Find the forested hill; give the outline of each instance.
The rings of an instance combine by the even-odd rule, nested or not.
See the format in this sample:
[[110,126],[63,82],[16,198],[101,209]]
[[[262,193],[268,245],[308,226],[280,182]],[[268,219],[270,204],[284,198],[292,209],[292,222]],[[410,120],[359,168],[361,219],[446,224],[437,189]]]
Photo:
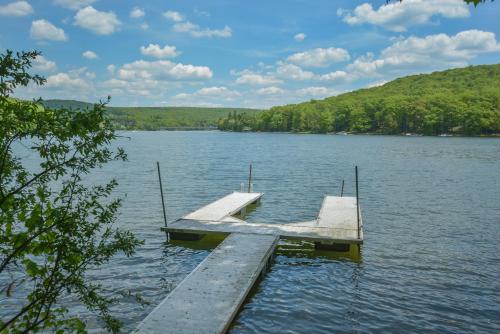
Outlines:
[[[112,121],[117,129],[142,130],[181,129],[205,129],[216,128],[218,120],[226,116],[230,113],[244,113],[251,115],[259,111],[254,109],[232,108],[215,108],[193,107],[107,107],[106,111],[109,117]],[[85,110],[93,107],[93,104],[74,100],[46,100],[42,102],[46,108],[59,109]]]
[[279,106],[257,114],[235,113],[219,121],[219,129],[235,131],[286,131],[319,133],[340,132],[393,134],[410,133],[432,135],[447,133],[461,135],[488,135],[500,133],[500,64],[474,66],[400,78],[378,87],[363,89],[320,100],[291,105]]

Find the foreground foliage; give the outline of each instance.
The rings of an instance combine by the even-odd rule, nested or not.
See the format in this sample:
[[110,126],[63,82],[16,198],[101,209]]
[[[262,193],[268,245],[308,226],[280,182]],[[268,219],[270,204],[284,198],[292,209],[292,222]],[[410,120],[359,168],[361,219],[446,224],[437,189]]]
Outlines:
[[[121,324],[109,313],[109,305],[114,300],[103,296],[100,285],[88,279],[86,271],[106,263],[114,255],[121,252],[130,257],[140,242],[131,233],[112,227],[121,201],[108,198],[117,184],[115,180],[103,185],[88,185],[82,179],[94,169],[114,160],[123,160],[127,157],[121,149],[114,151],[108,146],[116,137],[109,121],[104,117],[105,103],[95,104],[91,110],[83,112],[44,109],[37,101],[28,102],[14,99],[9,96],[17,86],[26,86],[30,83],[43,84],[45,79],[27,73],[38,52],[13,53],[8,51],[0,56],[0,278],[0,291],[5,299],[24,296],[25,300],[14,309],[9,317],[0,320],[0,332],[22,333],[53,329],[59,333],[65,330],[80,332],[85,332],[85,325],[81,320],[68,316],[67,309],[61,302],[62,297],[76,299],[89,309],[99,313],[109,331],[117,332]],[[32,158],[33,163],[27,163]]]
[[267,111],[258,114],[234,113],[219,121],[219,129],[234,131],[252,130],[257,131],[285,131],[323,133],[346,131],[360,133],[374,133],[389,134],[412,133],[431,135],[450,133],[461,135],[488,135],[500,133],[500,64],[475,66],[401,78],[378,87],[363,89],[318,101],[312,101],[299,104],[274,107]]

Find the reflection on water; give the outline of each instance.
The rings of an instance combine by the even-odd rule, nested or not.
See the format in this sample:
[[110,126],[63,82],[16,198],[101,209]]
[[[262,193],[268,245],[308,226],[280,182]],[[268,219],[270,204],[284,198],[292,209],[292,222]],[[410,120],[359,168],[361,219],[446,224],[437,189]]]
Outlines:
[[[353,195],[354,165],[360,166],[360,193],[363,212],[365,242],[359,256],[354,252],[336,254],[314,250],[311,244],[281,241],[272,266],[241,311],[231,329],[231,333],[321,333],[344,332],[401,333],[407,332],[444,333],[500,333],[500,199],[500,139],[307,135],[200,132],[130,132],[120,141],[129,155],[129,162],[112,165],[92,176],[93,182],[102,182],[114,176],[120,184],[117,194],[125,198],[118,224],[133,231],[146,242],[133,258],[118,257],[101,269],[90,273],[92,279],[103,284],[109,294],[127,296],[139,293],[151,304],[142,306],[126,296],[112,309],[125,324],[125,330],[132,329],[190,272],[198,265],[221,240],[203,240],[195,243],[165,242],[165,234],[160,231],[163,221],[155,164],[160,161],[164,183],[168,220],[172,221],[199,207],[238,189],[248,176],[248,163],[253,162],[254,189],[265,193],[260,206],[244,218],[251,222],[282,223],[312,220],[316,217],[324,194],[337,194],[343,178],[346,182],[345,195]],[[101,325],[91,313],[73,303],[71,312],[85,318],[92,332],[103,332]],[[2,317],[9,312],[9,303],[2,295],[0,311]]]

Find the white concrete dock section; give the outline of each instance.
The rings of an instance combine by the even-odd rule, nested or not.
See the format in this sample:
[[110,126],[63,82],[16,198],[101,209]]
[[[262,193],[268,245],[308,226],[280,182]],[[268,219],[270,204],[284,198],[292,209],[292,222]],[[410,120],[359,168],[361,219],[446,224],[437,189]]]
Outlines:
[[263,193],[256,193],[234,192],[195,211],[184,216],[183,219],[206,221],[219,221],[227,217],[237,213],[244,209],[249,205],[259,200],[263,195]]
[[[357,207],[355,197],[347,197],[325,196],[317,219],[312,221],[297,223],[276,224],[260,223],[251,223],[229,216],[235,212],[240,211],[242,207],[258,199],[263,194],[233,193],[186,216],[179,220],[169,224],[164,230],[175,233],[186,234],[248,233],[277,235],[283,238],[305,240],[329,244],[334,243],[351,243],[355,244],[363,242],[363,234],[361,214],[360,215],[360,227],[358,236]],[[215,218],[221,216],[225,218]]]
[[[355,197],[347,197],[325,196],[318,216],[317,227],[322,227],[343,230],[351,230],[357,234],[358,227],[357,216],[357,206]],[[360,215],[360,231],[362,228],[361,214]]]
[[273,252],[278,242],[278,237],[273,235],[263,235],[234,233],[230,235],[184,280],[142,321],[136,330],[136,333],[173,333],[180,334],[205,333],[210,334],[226,332],[232,321]]
[[355,244],[362,243],[362,239],[357,239],[357,229],[348,229],[311,226],[310,222],[304,225],[292,224],[275,224],[261,223],[214,221],[179,220],[169,224],[167,228],[162,228],[162,230],[175,233],[210,234],[249,233],[267,235],[276,235],[282,238],[304,240],[328,243],[351,243]]

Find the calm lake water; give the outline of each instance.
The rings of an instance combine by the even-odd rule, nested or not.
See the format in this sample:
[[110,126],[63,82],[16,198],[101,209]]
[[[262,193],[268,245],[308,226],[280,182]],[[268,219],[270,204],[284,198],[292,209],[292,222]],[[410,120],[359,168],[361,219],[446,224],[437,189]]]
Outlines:
[[[194,209],[238,189],[247,177],[249,162],[253,163],[255,190],[265,192],[261,206],[246,217],[249,221],[275,223],[306,221],[316,218],[324,194],[339,194],[341,181],[345,178],[347,195],[354,193],[354,165],[360,168],[360,199],[364,221],[365,241],[359,258],[315,252],[308,246],[282,242],[273,265],[235,320],[231,333],[318,333],[351,332],[396,333],[412,332],[441,333],[500,333],[500,139],[413,137],[305,135],[204,132],[125,132],[119,142],[128,152],[129,162],[110,165],[92,177],[95,183],[115,176],[120,184],[117,194],[125,198],[118,225],[133,230],[146,243],[133,258],[118,257],[104,269],[90,273],[113,294],[139,293],[152,304],[140,307],[130,296],[113,308],[128,330],[132,329],[206,256],[215,244],[168,244],[159,229],[163,224],[155,162],[160,161],[164,180],[168,219],[173,220]],[[72,311],[87,319],[91,331],[102,332],[101,325],[88,311],[74,306]]]

